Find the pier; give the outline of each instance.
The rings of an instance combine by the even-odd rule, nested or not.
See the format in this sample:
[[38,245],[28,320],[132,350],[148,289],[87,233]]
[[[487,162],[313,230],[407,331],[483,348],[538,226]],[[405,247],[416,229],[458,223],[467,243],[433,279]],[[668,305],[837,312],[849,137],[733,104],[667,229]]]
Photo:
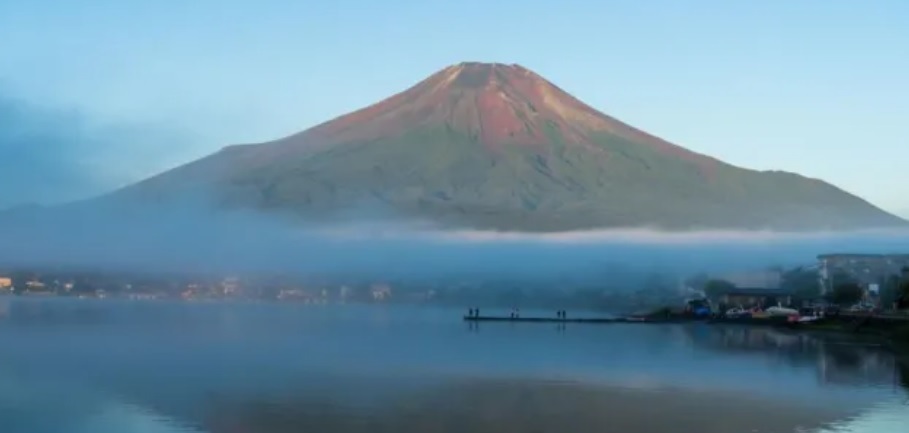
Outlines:
[[471,316],[467,315],[463,317],[465,321],[474,322],[524,322],[547,323],[597,323],[601,324],[608,323],[617,323],[626,321],[626,319],[608,318],[568,318],[546,317],[525,317],[495,316]]
[[532,323],[571,323],[594,324],[642,323],[646,324],[671,323],[685,323],[705,320],[693,318],[660,318],[626,317],[619,318],[593,317],[564,318],[554,317],[523,317],[519,316],[515,317],[507,316],[478,316],[464,315],[463,320],[467,322],[509,322]]
[[661,324],[703,323],[710,325],[728,325],[767,326],[804,329],[838,329],[850,332],[857,332],[863,330],[891,331],[909,322],[909,317],[904,315],[844,314],[824,317],[818,320],[805,322],[789,320],[787,316],[761,317],[733,317],[682,315],[660,316],[596,317],[537,316],[503,315],[468,315],[462,316],[465,322],[553,323],[560,324],[570,323],[585,324]]

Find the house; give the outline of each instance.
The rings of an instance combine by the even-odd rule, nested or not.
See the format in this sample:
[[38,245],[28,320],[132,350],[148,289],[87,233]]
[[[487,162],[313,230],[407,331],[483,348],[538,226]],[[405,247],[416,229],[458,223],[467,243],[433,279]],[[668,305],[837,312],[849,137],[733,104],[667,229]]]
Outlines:
[[779,289],[755,288],[730,288],[721,293],[717,300],[720,304],[730,306],[740,306],[748,308],[755,307],[768,307],[780,304],[786,306],[793,304],[793,296],[790,291]]
[[0,290],[8,290],[12,288],[12,279],[8,277],[0,277]]
[[837,276],[843,276],[855,281],[866,291],[872,292],[879,287],[879,283],[886,280],[893,275],[899,275],[905,267],[909,266],[909,255],[903,254],[824,254],[817,257],[822,289],[824,293],[828,293],[837,285]]
[[780,270],[770,269],[755,271],[729,273],[712,276],[715,279],[727,281],[739,287],[761,287],[771,289],[776,289],[781,287],[782,279],[782,273]]
[[390,285],[385,284],[374,284],[371,288],[371,293],[373,300],[380,301],[386,300],[386,299],[391,297],[392,293]]
[[46,289],[46,284],[39,280],[33,279],[26,282],[25,284],[28,291],[42,291]]

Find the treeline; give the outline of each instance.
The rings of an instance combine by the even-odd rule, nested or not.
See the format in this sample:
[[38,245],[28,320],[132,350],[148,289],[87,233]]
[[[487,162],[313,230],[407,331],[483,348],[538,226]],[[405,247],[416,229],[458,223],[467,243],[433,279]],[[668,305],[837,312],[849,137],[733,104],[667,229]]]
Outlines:
[[[838,271],[833,273],[829,279],[832,284],[823,291],[818,269],[798,267],[782,272],[780,289],[791,293],[794,298],[801,300],[824,300],[837,305],[853,305],[866,299],[866,288],[854,277],[846,272]],[[879,292],[877,296],[881,306],[887,309],[909,309],[909,267],[904,267],[899,274],[894,274],[887,277],[878,282]],[[699,280],[694,280],[694,284],[701,288],[709,298],[715,298],[737,287],[731,282],[720,279],[711,279],[701,276]]]

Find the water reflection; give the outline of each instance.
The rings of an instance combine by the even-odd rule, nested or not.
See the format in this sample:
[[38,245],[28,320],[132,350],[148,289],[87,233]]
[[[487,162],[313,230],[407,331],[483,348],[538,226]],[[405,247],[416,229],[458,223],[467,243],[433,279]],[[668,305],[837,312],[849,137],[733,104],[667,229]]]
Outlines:
[[204,427],[212,433],[285,433],[305,431],[327,431],[343,433],[366,432],[471,432],[475,433],[534,432],[592,432],[615,431],[634,433],[664,433],[687,431],[706,433],[752,432],[790,432],[801,428],[814,430],[843,420],[849,415],[848,411],[803,406],[750,397],[746,395],[666,389],[648,391],[567,383],[552,383],[525,381],[474,380],[437,386],[390,400],[351,416],[351,409],[317,396],[280,395],[241,400],[221,399],[211,402]]
[[[875,400],[833,404],[775,398],[748,393],[696,390],[662,385],[627,387],[566,382],[541,381],[537,378],[506,380],[468,378],[380,399],[353,412],[343,401],[323,394],[277,394],[248,398],[222,395],[208,403],[203,427],[213,433],[278,433],[302,431],[363,432],[592,432],[613,431],[650,433],[696,431],[703,433],[766,432],[839,432],[878,433],[899,431],[883,429],[906,425],[909,409],[901,400],[909,397],[909,366],[878,345],[849,338],[792,333],[766,328],[699,326],[666,326],[653,329],[662,335],[684,341],[690,347],[724,357],[733,356],[773,361],[773,365],[813,371],[819,384],[847,388],[851,393],[860,388],[882,391]],[[780,394],[787,394],[786,382],[776,384]],[[558,332],[570,332],[570,327],[560,326]],[[894,386],[896,393],[885,392]]]
[[[502,432],[622,431],[628,433],[693,431],[709,433],[824,431],[837,427],[847,429],[894,418],[895,406],[909,413],[909,366],[880,346],[852,338],[788,332],[767,328],[699,325],[612,325],[485,323],[477,326],[461,322],[460,311],[404,308],[332,307],[308,308],[277,305],[85,302],[26,299],[0,302],[0,433],[195,431],[217,433],[279,433],[295,431]],[[90,431],[62,426],[91,426]]]
[[857,416],[831,425],[821,429],[818,433],[900,433],[906,431],[909,424],[909,408],[905,403],[895,402],[887,402],[889,403],[879,404],[867,411]]
[[760,327],[721,326],[683,328],[689,341],[694,347],[725,354],[757,356],[793,367],[813,368],[821,384],[855,387],[903,387],[909,395],[909,368],[905,359],[901,359],[878,343],[847,335],[823,335]]
[[907,394],[907,399],[909,399],[909,359],[902,359],[897,365],[900,381],[900,385],[906,390]]

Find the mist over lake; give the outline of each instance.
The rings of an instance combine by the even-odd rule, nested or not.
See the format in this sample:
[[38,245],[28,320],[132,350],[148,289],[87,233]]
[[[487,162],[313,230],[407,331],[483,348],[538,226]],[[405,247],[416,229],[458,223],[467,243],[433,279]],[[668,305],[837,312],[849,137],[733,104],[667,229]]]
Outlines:
[[86,432],[239,432],[278,433],[308,430],[348,432],[373,431],[599,431],[614,427],[630,433],[693,431],[724,433],[741,431],[792,432],[798,425],[813,433],[839,425],[849,432],[900,431],[853,429],[854,420],[871,419],[880,429],[904,425],[909,394],[909,369],[883,348],[861,340],[794,334],[768,329],[690,325],[601,325],[467,324],[460,321],[461,309],[394,306],[309,306],[267,303],[190,303],[0,298],[0,426],[8,433]]
[[647,229],[533,233],[443,229],[421,221],[379,222],[372,221],[308,222],[255,212],[219,212],[208,208],[137,205],[110,209],[76,204],[69,207],[8,212],[0,215],[0,230],[5,246],[0,252],[0,262],[5,267],[61,267],[152,272],[205,271],[224,273],[261,272],[305,274],[362,274],[377,278],[441,279],[480,275],[514,279],[544,278],[572,274],[599,278],[598,271],[617,265],[643,272],[695,273],[703,271],[750,270],[778,266],[789,267],[814,263],[818,254],[837,252],[899,252],[909,250],[909,232],[899,230],[836,232],[712,231],[667,232]]
[[805,1],[750,2],[531,1],[351,1],[2,0],[0,18],[0,433],[908,433],[909,427],[909,149],[905,140],[909,103],[909,2]]

